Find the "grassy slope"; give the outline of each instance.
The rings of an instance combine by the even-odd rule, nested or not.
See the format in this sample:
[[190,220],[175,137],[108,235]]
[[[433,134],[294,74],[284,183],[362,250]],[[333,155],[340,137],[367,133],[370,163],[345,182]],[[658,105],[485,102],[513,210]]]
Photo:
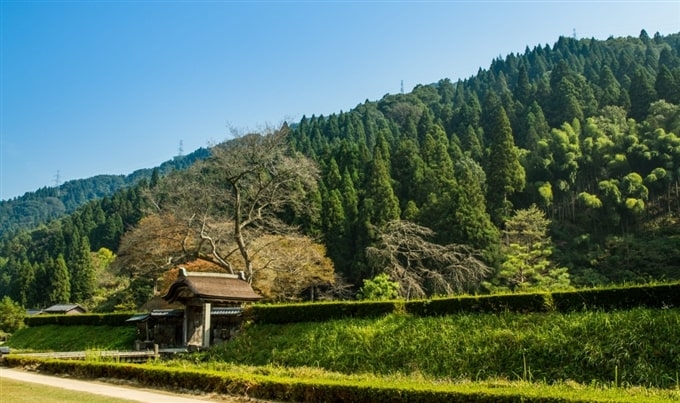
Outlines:
[[44,326],[30,327],[21,329],[12,335],[6,344],[13,349],[28,351],[74,351],[97,350],[132,350],[137,329],[133,326],[120,327],[106,326],[88,326],[82,325],[70,326],[46,325]]
[[[335,381],[357,383],[415,385],[425,388],[450,388],[537,391],[564,396],[572,395],[605,396],[603,401],[665,401],[679,398],[680,349],[675,341],[680,340],[680,309],[649,310],[636,309],[611,313],[593,312],[566,314],[475,314],[425,318],[395,314],[376,319],[349,319],[319,323],[303,323],[287,325],[250,325],[235,342],[179,360],[154,364],[190,370],[212,370],[222,374],[242,373],[244,378],[261,375],[304,382]],[[7,343],[15,349],[51,350],[129,349],[134,339],[134,327],[42,326],[20,330]],[[612,386],[627,386],[623,390]]]
[[591,312],[564,314],[474,314],[424,318],[401,315],[389,315],[381,319],[365,320],[351,319],[318,323],[305,323],[285,325],[252,325],[235,341],[205,354],[206,361],[222,361],[258,366],[271,364],[287,367],[319,367],[331,371],[349,374],[358,373],[420,375],[431,378],[463,379],[470,380],[499,379],[548,381],[574,381],[585,384],[632,385],[677,388],[680,368],[680,309],[655,310],[637,309],[609,313]]

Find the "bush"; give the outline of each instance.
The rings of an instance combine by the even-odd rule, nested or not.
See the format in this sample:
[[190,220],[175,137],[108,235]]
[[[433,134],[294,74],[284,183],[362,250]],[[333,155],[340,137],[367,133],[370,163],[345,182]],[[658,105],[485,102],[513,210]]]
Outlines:
[[381,301],[386,300],[393,300],[398,298],[399,292],[399,286],[398,282],[390,281],[389,274],[383,273],[376,276],[372,279],[364,279],[363,284],[358,293],[358,299],[363,300]]
[[0,301],[0,333],[13,333],[24,326],[25,309],[15,302],[10,297],[6,296]]

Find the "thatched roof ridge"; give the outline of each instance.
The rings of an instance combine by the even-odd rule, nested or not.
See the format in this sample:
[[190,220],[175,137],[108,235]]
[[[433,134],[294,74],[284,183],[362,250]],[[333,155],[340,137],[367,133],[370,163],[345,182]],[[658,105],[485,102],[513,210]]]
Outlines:
[[172,284],[163,299],[171,303],[177,301],[185,303],[190,300],[197,298],[206,302],[252,302],[260,300],[262,297],[254,292],[250,284],[237,275],[220,273],[187,272],[184,268],[180,268],[179,274],[177,278]]

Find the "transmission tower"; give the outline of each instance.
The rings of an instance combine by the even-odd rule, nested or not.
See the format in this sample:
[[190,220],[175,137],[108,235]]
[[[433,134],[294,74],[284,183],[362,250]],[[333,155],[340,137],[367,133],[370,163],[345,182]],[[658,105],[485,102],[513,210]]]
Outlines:
[[58,198],[60,195],[60,172],[58,169],[57,171],[54,178],[55,182],[55,187],[57,195]]
[[178,156],[183,156],[183,141],[181,140],[180,139],[178,153],[179,153]]

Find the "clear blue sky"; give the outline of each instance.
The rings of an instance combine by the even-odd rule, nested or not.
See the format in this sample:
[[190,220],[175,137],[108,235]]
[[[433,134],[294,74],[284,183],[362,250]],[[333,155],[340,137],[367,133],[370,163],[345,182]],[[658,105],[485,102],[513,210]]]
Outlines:
[[398,93],[403,79],[405,91],[445,78],[464,79],[489,66],[493,58],[545,44],[553,45],[559,36],[596,37],[638,36],[641,30],[664,35],[680,31],[680,1],[361,1],[14,1],[0,0],[0,199],[5,200],[60,182],[103,174],[127,174],[141,168],[151,168],[178,155],[181,141],[184,154],[228,139],[229,127],[252,130],[307,116],[345,112],[366,100],[377,100],[387,93]]

